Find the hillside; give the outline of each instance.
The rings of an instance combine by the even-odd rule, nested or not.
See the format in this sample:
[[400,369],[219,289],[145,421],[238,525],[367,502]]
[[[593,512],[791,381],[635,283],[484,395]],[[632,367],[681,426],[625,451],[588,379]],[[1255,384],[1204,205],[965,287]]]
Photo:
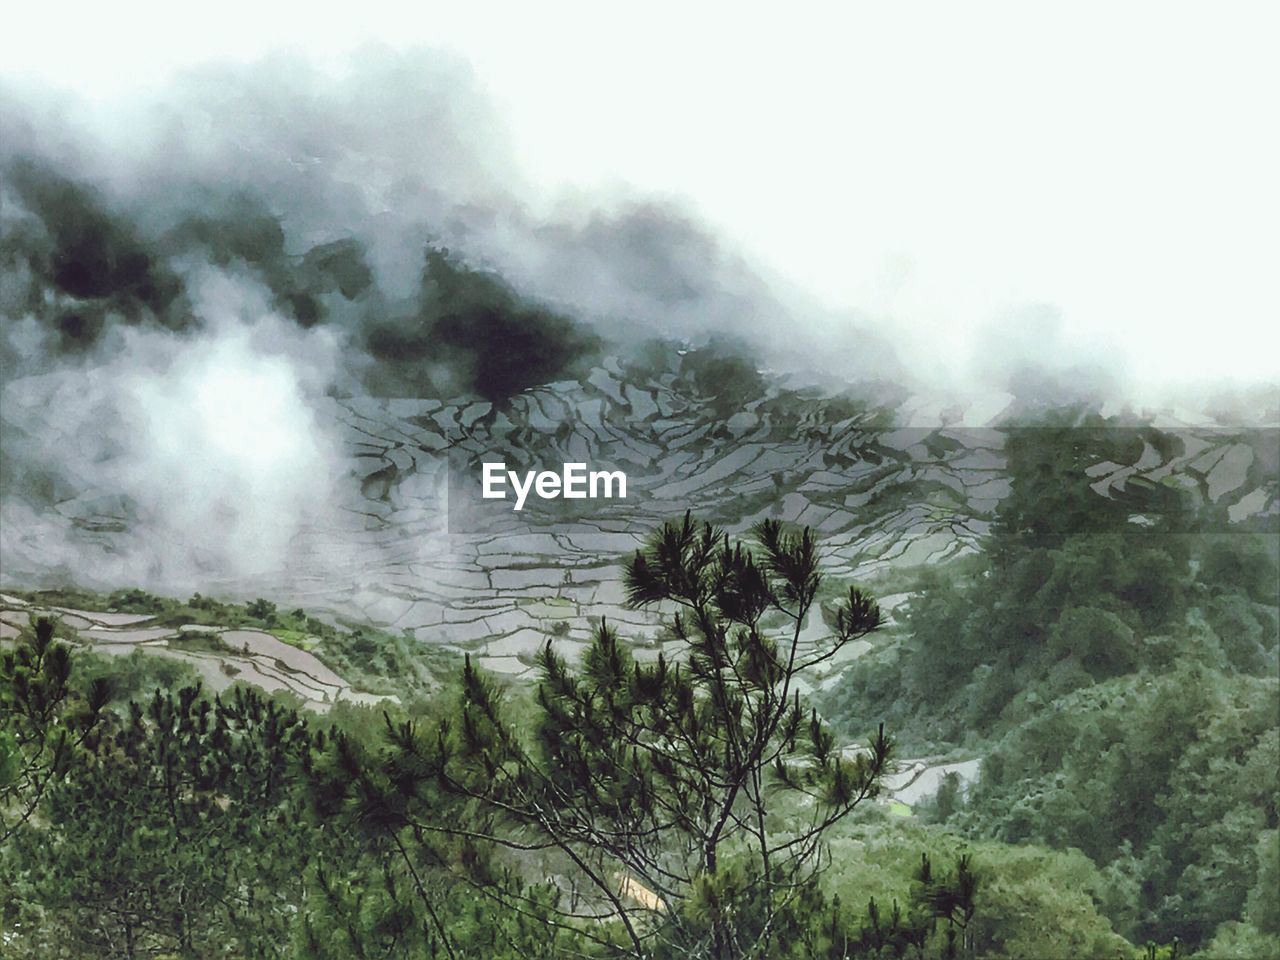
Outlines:
[[[661,372],[610,362],[583,378],[530,389],[503,402],[330,397],[315,414],[342,444],[335,508],[295,533],[277,564],[240,578],[216,559],[215,540],[181,544],[180,565],[164,566],[173,553],[146,506],[67,474],[10,493],[39,515],[43,537],[12,523],[5,532],[5,586],[72,586],[114,589],[148,584],[108,580],[114,556],[148,554],[152,583],[181,583],[179,569],[208,567],[208,577],[193,586],[208,595],[247,599],[265,596],[478,655],[489,669],[521,675],[550,630],[571,648],[585,639],[588,618],[608,616],[633,639],[657,640],[654,621],[623,608],[616,564],[653,525],[689,511],[738,532],[765,516],[812,527],[820,534],[832,578],[891,585],[895,572],[976,552],[1009,488],[1004,449],[1007,437],[1048,412],[1001,394],[964,405],[903,396],[901,391],[794,391],[766,379],[739,360],[732,376],[700,377],[699,354],[668,349]],[[1095,420],[1117,440],[1098,444],[1084,471],[1096,495],[1144,507],[1151,487],[1187,492],[1223,530],[1269,530],[1280,515],[1277,432],[1269,428],[1226,426],[1185,414]],[[631,487],[627,501],[532,501],[518,514],[505,502],[481,504],[476,469],[482,459],[534,467],[579,461],[625,470]],[[41,376],[10,381],[3,415],[6,434],[59,437],[58,400]],[[47,524],[77,553],[74,571],[48,549]],[[1076,406],[1049,413],[1064,423],[1083,422],[1089,409]],[[128,467],[108,461],[91,475]]]

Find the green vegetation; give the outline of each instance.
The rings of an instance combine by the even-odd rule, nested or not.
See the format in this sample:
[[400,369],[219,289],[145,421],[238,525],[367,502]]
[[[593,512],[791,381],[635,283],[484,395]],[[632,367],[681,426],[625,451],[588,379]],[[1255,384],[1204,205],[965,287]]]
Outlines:
[[[212,699],[196,684],[142,694],[146,659],[122,657],[115,697],[107,662],[56,640],[51,620],[40,620],[3,655],[2,783],[6,841],[0,852],[0,913],[6,956],[47,958],[172,956],[469,957],[874,956],[905,951],[925,957],[974,955],[982,870],[964,851],[912,848],[913,872],[889,902],[846,911],[824,886],[833,832],[875,797],[891,751],[882,730],[867,749],[846,755],[792,687],[805,658],[825,659],[880,623],[875,603],[854,589],[833,613],[833,636],[826,650],[799,656],[799,628],[821,585],[813,538],[762,524],[758,553],[689,520],[663,529],[627,569],[633,603],[674,603],[683,611],[672,627],[689,645],[687,661],[640,667],[602,623],[580,669],[571,669],[547,646],[538,690],[507,692],[467,664],[448,692],[384,714],[341,703],[320,718],[241,686]],[[769,610],[793,624],[785,633],[763,626]],[[281,614],[258,602],[256,620]]]
[[1061,957],[1098,958],[1137,957],[1134,948],[1114,932],[1109,921],[1097,911],[1096,903],[1106,885],[1103,876],[1089,860],[1078,852],[1055,852],[1040,846],[1006,844],[963,837],[952,830],[898,821],[890,827],[874,820],[858,824],[831,841],[832,867],[825,879],[828,891],[841,902],[866,906],[871,898],[881,905],[881,913],[891,913],[895,902],[904,906],[910,901],[924,851],[933,863],[955,863],[967,853],[977,865],[980,881],[974,894],[975,916],[970,930],[973,955],[983,957],[1014,957],[1036,960]]
[[1280,753],[1277,537],[1221,532],[1216,510],[1197,507],[1166,486],[1129,483],[1122,495],[1108,498],[1090,489],[1085,466],[1106,459],[1130,463],[1145,442],[1157,446],[1176,442],[1156,432],[1097,423],[1011,432],[1008,445],[1012,486],[984,556],[921,573],[915,585],[902,639],[859,662],[821,705],[850,734],[872,718],[885,718],[912,750],[946,752],[959,747],[984,757],[980,780],[965,792],[952,782],[921,812],[968,835],[1082,851],[1102,870],[1097,898],[1118,932],[1141,944],[1150,941],[1227,951],[1264,942],[1278,893],[1267,877],[1264,849],[1278,827]]
[[[196,594],[185,601],[153,595],[137,588],[103,594],[73,589],[25,591],[9,588],[8,593],[41,607],[138,614],[150,617],[145,626],[177,627],[187,625],[260,630],[313,654],[351,684],[356,691],[397,696],[403,701],[432,697],[441,689],[444,679],[456,673],[462,658],[448,649],[420,644],[404,634],[391,634],[366,625],[335,624],[298,609],[283,613],[274,602],[261,598],[245,603],[225,601]],[[217,636],[190,633],[167,642],[170,648],[216,654],[226,650]],[[55,632],[63,639],[77,640],[77,632],[60,621],[55,624]],[[167,677],[173,668],[147,667]],[[159,683],[161,687],[172,688],[175,683]],[[112,670],[104,666],[104,675]]]
[[0,840],[7,841],[35,815],[46,795],[60,783],[80,747],[98,723],[108,697],[108,686],[101,680],[95,681],[82,697],[71,684],[71,657],[67,646],[54,641],[53,622],[44,619],[37,624],[29,640],[0,660],[0,714],[4,722],[0,734]]
[[239,956],[261,956],[285,941],[303,885],[298,869],[325,838],[312,832],[303,835],[303,793],[297,788],[296,770],[320,737],[295,713],[238,688],[227,700],[206,700],[198,687],[185,687],[175,693],[156,691],[149,700],[130,702],[127,716],[107,718],[77,752],[64,777],[40,807],[40,825],[17,833],[3,860],[6,868],[16,867],[15,894],[5,906],[18,936],[15,944],[41,956],[208,956],[214,943]]
[[[610,625],[598,624],[579,664],[564,661],[549,636],[534,685],[507,683],[405,637],[330,624],[270,602],[173,601],[139,592],[27,594],[35,603],[147,613],[163,622],[250,627],[303,640],[340,674],[401,697],[382,711],[338,702],[323,716],[242,685],[210,698],[184,664],[142,653],[107,658],[73,646],[74,631],[43,620],[5,648],[0,673],[0,929],[6,957],[422,957],[1013,958],[1259,958],[1280,953],[1280,680],[1276,675],[1275,541],[1207,530],[1203,516],[1162,489],[1113,502],[1071,484],[1079,463],[1134,438],[1115,429],[1082,438],[1072,458],[1051,430],[1012,442],[1014,491],[985,553],[892,585],[913,595],[902,625],[882,632],[879,608],[864,592],[823,582],[812,535],[762,523],[750,545],[690,519],[663,527],[624,569],[630,604],[659,607],[683,655],[638,663]],[[977,782],[951,777],[913,810],[882,795],[896,747],[884,730],[912,750],[983,759]],[[878,640],[815,711],[797,691],[798,673],[864,637]],[[831,634],[824,646],[799,645],[799,629],[816,606]]]
[[281,626],[310,630],[317,635],[331,637],[337,632],[333,626],[318,619],[306,617],[305,611],[297,610],[286,616],[278,615],[276,604],[262,598],[243,604],[223,601],[196,593],[185,601],[155,595],[137,588],[119,590],[104,594],[78,589],[62,588],[30,591],[10,590],[13,595],[42,606],[104,611],[148,616],[155,625],[173,627],[190,624],[269,630]]
[[1274,836],[1277,814],[1277,772],[1280,768],[1276,680],[1229,676],[1196,664],[1184,664],[1163,675],[1141,673],[1073,692],[997,740],[984,763],[983,776],[954,820],[975,832],[1011,842],[1030,841],[1081,850],[1103,868],[1108,880],[1105,904],[1118,929],[1137,942],[1173,936],[1197,946],[1210,940],[1219,924],[1242,918],[1249,894],[1262,882],[1258,851],[1264,835]]
[[[532,876],[563,875],[570,899],[540,901],[564,923],[587,914],[622,929],[600,940],[633,957],[700,955],[719,957],[779,954],[803,897],[812,891],[828,829],[875,794],[891,749],[882,730],[866,751],[843,757],[825,725],[792,694],[797,674],[878,626],[879,608],[856,590],[837,611],[831,645],[812,655],[798,656],[800,631],[819,588],[815,542],[808,531],[794,536],[767,522],[758,527],[761,558],[688,517],[664,527],[627,568],[626,584],[633,605],[667,602],[680,608],[674,628],[687,645],[687,662],[638,665],[606,623],[598,628],[576,672],[549,645],[542,651],[534,728],[513,722],[493,684],[467,663],[463,671],[460,712],[435,727],[407,724],[392,731],[392,750],[354,767],[352,747],[340,739],[344,760],[335,770],[334,790],[360,823],[380,819],[407,860],[427,860],[426,851],[445,841],[463,844],[475,861],[469,880],[508,909],[520,909],[528,897],[528,876],[508,881],[489,859],[499,851],[514,851],[539,863]],[[458,826],[431,824],[421,836],[408,829],[428,821],[441,792],[475,808],[478,820]],[[788,792],[808,799],[806,814],[781,815],[777,799]],[[761,618],[770,610],[786,615],[791,626],[781,638],[765,630]]]

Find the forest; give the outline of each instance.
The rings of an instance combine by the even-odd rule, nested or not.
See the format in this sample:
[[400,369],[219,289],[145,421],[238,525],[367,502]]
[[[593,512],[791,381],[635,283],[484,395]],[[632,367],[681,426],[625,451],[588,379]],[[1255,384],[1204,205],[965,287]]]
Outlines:
[[[99,599],[114,609],[325,634],[335,667],[361,671],[399,695],[372,706],[338,702],[322,714],[240,682],[215,696],[183,665],[139,654],[113,659],[76,645],[56,617],[36,616],[4,650],[0,678],[0,943],[11,958],[274,957],[1148,958],[1280,956],[1280,747],[1276,537],[1266,531],[1224,533],[1223,519],[1165,487],[1133,485],[1124,499],[1097,497],[1080,470],[1118,448],[1162,439],[1156,430],[1078,423],[1010,432],[1011,490],[982,553],[914,572],[907,612],[892,623],[866,588],[824,578],[821,542],[812,532],[766,519],[740,538],[689,516],[654,529],[644,549],[621,560],[628,606],[660,612],[684,654],[639,659],[615,625],[597,620],[582,658],[570,662],[549,636],[532,685],[502,679],[441,650],[426,658],[400,638],[334,626],[262,599],[243,606],[196,596],[185,602],[128,590]],[[977,779],[945,778],[938,793],[905,814],[882,800],[899,757],[980,756]],[[834,687],[811,692],[802,677],[862,641],[871,645]],[[824,640],[801,639],[811,613],[827,625]],[[49,607],[77,599],[66,593],[42,597]]]
[[1172,943],[1213,956],[1267,956],[1277,954],[1280,735],[1277,675],[1277,537],[1266,531],[1227,532],[1223,518],[1164,487],[1131,487],[1128,501],[1098,497],[1088,486],[1083,465],[1122,446],[1163,441],[1158,432],[1097,422],[1092,428],[1044,426],[1015,433],[1009,443],[1012,490],[984,553],[945,570],[921,570],[901,641],[857,662],[846,683],[823,699],[822,710],[840,729],[853,729],[867,717],[883,718],[913,749],[963,750],[983,756],[981,777],[967,790],[952,780],[936,796],[927,817],[966,836],[1079,852],[1094,869],[1095,900],[1116,931],[1134,943]]

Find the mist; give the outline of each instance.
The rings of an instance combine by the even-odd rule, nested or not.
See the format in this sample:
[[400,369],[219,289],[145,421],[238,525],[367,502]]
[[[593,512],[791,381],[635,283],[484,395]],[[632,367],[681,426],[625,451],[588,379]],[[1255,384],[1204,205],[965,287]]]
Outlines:
[[[1155,397],[1114,344],[1071,340],[1053,304],[1015,304],[973,334],[943,337],[882,306],[843,310],[823,304],[707,224],[690,203],[624,189],[552,196],[525,175],[513,137],[478,75],[454,53],[368,48],[334,70],[293,54],[188,70],[172,82],[120,101],[88,100],[21,80],[0,91],[0,245],[3,388],[3,553],[9,570],[63,568],[84,582],[189,589],[220,578],[262,576],[285,565],[309,530],[352,525],[342,499],[352,468],[320,406],[333,398],[372,396],[504,401],[534,386],[585,376],[608,356],[639,356],[655,339],[694,348],[711,342],[789,384],[891,382],[910,392],[973,398],[988,394],[1123,404]],[[98,511],[148,530],[147,538],[107,537],[89,569],[78,556],[86,531],[69,540],[60,510],[74,489],[99,491],[112,502]],[[318,575],[343,569],[345,557],[312,557]]]
[[[201,68],[145,101],[101,107],[28,85],[3,96],[3,339],[3,552],[9,573],[52,569],[83,583],[181,589],[266,575],[288,564],[309,530],[359,527],[342,498],[353,481],[329,414],[315,412],[326,399],[365,396],[505,399],[533,385],[586,375],[594,363],[653,337],[694,341],[729,331],[746,350],[764,346],[764,330],[788,313],[760,279],[682,212],[647,201],[628,201],[556,220],[533,217],[508,142],[468,67],[448,55],[371,52],[358,56],[338,79],[295,57],[273,57],[249,68]],[[87,492],[111,529],[76,530],[66,508]],[[312,557],[315,578],[343,569],[346,557]],[[91,563],[79,554],[96,532],[103,535]],[[441,554],[440,542],[423,542],[421,552]]]

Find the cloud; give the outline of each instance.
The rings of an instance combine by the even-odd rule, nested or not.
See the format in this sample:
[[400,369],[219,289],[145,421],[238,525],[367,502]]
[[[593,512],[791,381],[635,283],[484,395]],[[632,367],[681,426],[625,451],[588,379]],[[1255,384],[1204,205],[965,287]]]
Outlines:
[[[814,378],[895,380],[916,387],[1039,389],[1045,380],[1011,375],[1026,366],[1094,391],[1116,387],[1123,370],[1096,375],[1102,351],[1075,351],[1051,314],[1015,307],[985,335],[946,338],[947,318],[934,316],[927,337],[897,308],[920,287],[906,260],[891,272],[884,301],[861,312],[825,310],[740,253],[684,206],[627,192],[547,198],[524,178],[513,142],[479,77],[455,55],[371,47],[334,69],[294,55],[274,55],[249,66],[205,66],[123,103],[90,102],[23,84],[0,90],[0,234],[0,356],[3,432],[0,437],[1,546],[9,572],[64,567],[80,581],[176,588],[278,570],[310,528],[350,524],[342,503],[354,481],[324,407],[332,398],[359,395],[505,398],[535,384],[582,375],[607,352],[640,358],[652,337],[735,345],[737,368],[761,366]],[[84,517],[106,518],[120,529],[95,531]],[[316,569],[340,570],[343,558],[321,556]]]
[[[465,65],[447,56],[365,51],[337,77],[294,57],[274,57],[248,68],[202,68],[143,100],[107,108],[43,93],[0,97],[0,118],[13,133],[0,148],[0,260],[6,275],[0,340],[4,529],[0,541],[8,575],[62,570],[68,579],[100,585],[140,584],[169,591],[265,577],[287,565],[309,531],[358,527],[345,506],[355,482],[333,424],[331,398],[364,395],[504,398],[532,385],[584,374],[606,352],[626,352],[655,336],[705,341],[726,328],[759,357],[787,309],[763,281],[686,213],[630,198],[537,216],[492,109]],[[344,557],[312,557],[317,576],[342,570]]]
[[[294,542],[308,527],[326,522],[340,510],[340,486],[346,466],[335,429],[316,416],[312,405],[322,396],[340,352],[340,342],[325,332],[309,332],[272,313],[252,285],[213,272],[192,282],[192,304],[207,321],[199,331],[185,334],[120,325],[109,330],[91,353],[30,376],[6,379],[3,390],[5,458],[3,548],[7,573],[65,568],[75,571],[78,582],[191,589],[210,579],[251,577],[274,572],[286,563]],[[97,542],[91,524],[107,525],[108,540]]]

